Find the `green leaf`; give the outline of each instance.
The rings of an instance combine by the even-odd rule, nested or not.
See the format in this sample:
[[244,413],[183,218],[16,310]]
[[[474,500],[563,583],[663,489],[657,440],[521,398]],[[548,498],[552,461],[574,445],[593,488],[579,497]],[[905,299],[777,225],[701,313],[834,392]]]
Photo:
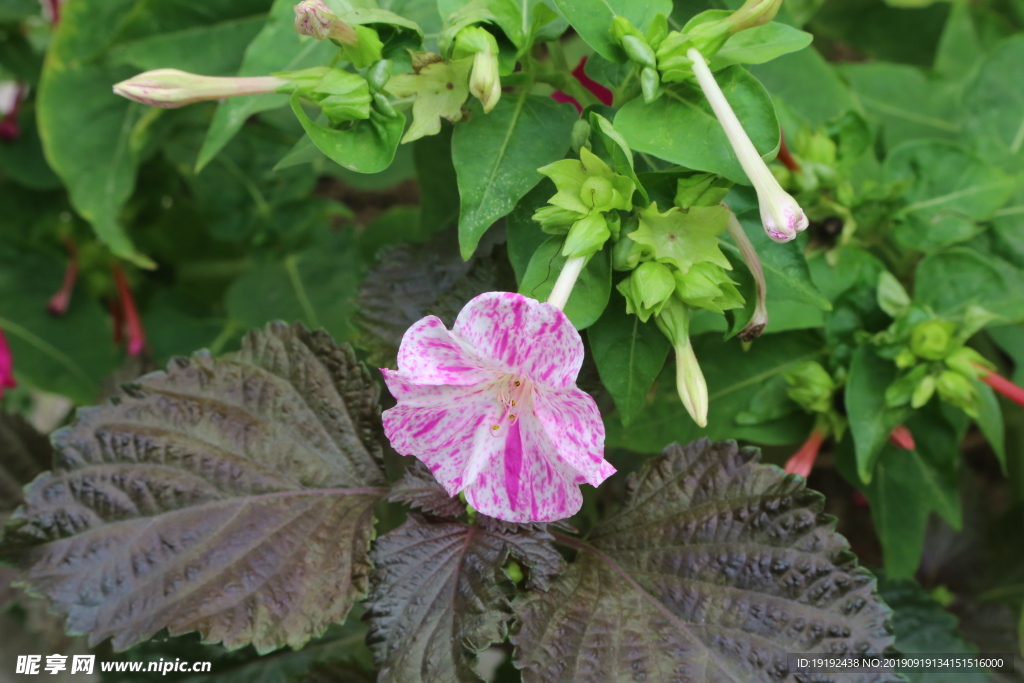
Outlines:
[[863,482],[871,482],[876,463],[893,429],[904,421],[910,412],[906,407],[891,408],[886,406],[885,391],[896,378],[897,370],[893,362],[878,357],[870,346],[860,346],[854,353],[850,366],[845,392],[845,405],[850,425],[850,430],[855,448],[857,474]]
[[616,16],[623,16],[644,32],[658,14],[669,16],[673,9],[672,0],[604,0],[597,2],[590,0],[554,0],[554,4],[584,41],[605,59],[623,63],[627,58],[626,54],[615,42],[610,33],[612,19]]
[[417,178],[419,183],[421,208],[420,227],[423,232],[429,234],[457,225],[459,213],[459,200],[456,171],[452,162],[451,143],[453,130],[453,126],[445,126],[439,134],[418,140],[413,146],[413,152]]
[[46,161],[37,125],[35,102],[23,101],[18,112],[17,124],[21,134],[15,139],[3,141],[0,145],[0,173],[18,184],[34,190],[51,190],[63,187],[61,181]]
[[501,567],[512,557],[530,567],[533,584],[546,588],[550,577],[561,570],[563,562],[546,531],[506,525],[485,519],[476,524],[430,520],[414,514],[400,527],[379,538],[371,555],[375,568],[372,591],[366,602],[370,627],[368,640],[381,671],[379,681],[422,681],[439,682],[480,680],[475,672],[475,654],[505,639],[512,615],[509,599],[510,589]]
[[664,366],[669,350],[669,342],[653,322],[643,323],[637,316],[626,314],[624,298],[616,290],[600,319],[589,328],[588,339],[601,379],[614,401],[623,424],[628,426],[632,419],[644,409],[650,389]]
[[[788,54],[764,64],[750,66],[750,71],[769,91],[776,102],[781,101],[798,111],[809,126],[817,127],[849,110],[857,108],[857,104],[848,87],[834,69],[815,48]],[[813,87],[808,87],[807,83],[814,83]]]
[[975,147],[983,157],[1011,171],[1024,171],[1024,123],[1020,114],[1024,104],[1024,65],[1024,36],[1017,35],[998,44],[980,66],[972,82],[965,88],[963,96],[968,118],[966,127],[971,137],[976,140]]
[[307,250],[287,256],[280,262],[258,266],[247,272],[233,282],[226,293],[225,301],[229,317],[238,327],[245,329],[262,326],[271,321],[300,322],[313,329],[323,328],[336,339],[348,339],[352,333],[351,320],[359,277],[360,265],[354,251],[343,236],[334,236]]
[[[960,80],[970,75],[975,63],[983,56],[985,51],[972,18],[970,2],[957,2],[952,4],[935,57],[934,71],[943,77],[952,80]],[[966,103],[970,106],[970,100]]]
[[314,121],[307,116],[301,105],[298,93],[294,93],[291,100],[291,108],[312,142],[331,160],[352,171],[369,174],[381,172],[390,165],[401,140],[406,121],[403,114],[396,112],[394,116],[385,116],[372,107],[369,119],[351,122],[347,128],[338,129]]
[[173,68],[209,76],[234,76],[241,65],[242,53],[262,28],[266,20],[266,15],[260,14],[252,17],[233,18],[218,22],[159,34],[119,45],[112,49],[110,57],[112,62],[128,64],[142,71],[163,68]]
[[[893,642],[884,625],[890,612],[874,593],[875,579],[858,565],[845,539],[834,532],[834,521],[823,513],[824,497],[805,488],[804,480],[759,463],[756,449],[739,449],[733,441],[712,444],[703,439],[684,448],[674,444],[629,480],[627,501],[621,510],[596,526],[585,541],[556,534],[556,540],[578,550],[575,560],[546,593],[534,592],[517,598],[513,604],[518,620],[512,634],[516,662],[526,681],[557,681],[564,683],[639,679],[654,681],[772,681],[792,675],[787,663],[787,652],[881,652]],[[898,681],[893,675],[844,676],[844,680]]]
[[1002,316],[1004,323],[1024,319],[1024,304],[995,264],[974,250],[963,247],[955,247],[925,257],[919,264],[915,279],[914,298],[916,302],[929,306],[939,315],[949,317],[961,316],[966,308],[973,304]]
[[904,197],[908,203],[898,213],[903,222],[897,229],[896,239],[908,248],[929,251],[970,239],[982,229],[977,222],[989,219],[1010,199],[1019,183],[1019,179],[1009,175],[956,144],[936,141],[920,141],[903,144],[889,153],[883,167],[886,182],[901,182],[910,185]]
[[106,313],[80,287],[73,297],[67,315],[55,317],[48,313],[46,303],[59,287],[63,278],[65,264],[44,254],[21,251],[0,247],[0,327],[7,337],[13,357],[15,376],[30,387],[67,396],[78,403],[90,403],[99,395],[103,379],[116,368],[118,361]]
[[[959,619],[949,612],[913,579],[893,579],[887,577],[879,581],[879,594],[893,611],[891,623],[896,640],[895,649],[902,655],[929,655],[935,653],[957,654],[970,656],[978,654],[977,648],[965,641],[958,628]],[[983,683],[989,680],[988,674],[957,671],[929,671],[925,672],[901,672],[913,683]]]
[[732,35],[711,60],[711,69],[715,71],[736,64],[759,64],[770,61],[786,54],[802,50],[812,43],[812,35],[783,23],[771,22],[735,33]]
[[134,189],[138,158],[132,143],[133,134],[140,123],[143,107],[113,95],[110,90],[113,84],[134,75],[133,68],[111,67],[79,62],[80,56],[66,47],[63,36],[74,30],[81,14],[89,14],[93,0],[87,0],[68,7],[52,42],[37,101],[40,133],[49,163],[67,186],[73,206],[92,226],[96,235],[115,255],[147,268],[154,267],[154,263],[136,250],[120,222],[120,210]]
[[515,287],[504,252],[493,238],[485,239],[480,248],[469,261],[462,261],[458,251],[454,231],[442,231],[424,244],[405,243],[389,247],[380,254],[380,261],[368,274],[360,286],[353,323],[359,331],[359,345],[371,352],[370,361],[381,366],[395,367],[397,352],[404,334],[412,324],[428,314],[438,315],[450,329],[459,311],[473,297],[488,291],[505,291]]
[[995,393],[988,385],[973,378],[971,382],[979,396],[977,424],[996,455],[1005,476],[1007,470],[1007,462],[1005,430],[1002,409]]
[[373,533],[373,507],[385,496],[377,389],[350,349],[339,347],[325,334],[277,324],[247,337],[241,351],[216,361],[205,353],[174,361],[167,373],[148,374],[107,405],[80,412],[77,423],[55,434],[55,471],[36,479],[26,490],[27,504],[13,518],[5,532],[5,550],[26,572],[23,584],[33,593],[47,596],[72,633],[87,634],[93,646],[110,636],[114,650],[122,650],[166,628],[173,635],[198,629],[203,639],[232,649],[251,643],[261,654],[288,644],[296,649],[343,617],[367,587],[370,565],[366,551]]
[[463,258],[468,259],[491,224],[511,211],[519,200],[543,178],[537,169],[562,158],[569,145],[572,127],[577,118],[576,112],[570,105],[560,104],[550,98],[530,95],[524,90],[518,98],[503,97],[492,111],[485,115],[477,101],[469,103],[470,120],[457,126],[452,139],[452,158],[457,173],[461,204],[459,222],[459,242]]
[[[238,76],[259,76],[276,72],[297,70],[321,65],[328,62],[338,48],[329,41],[320,41],[297,34],[294,28],[294,0],[275,0],[265,25],[246,50]],[[287,105],[289,96],[280,94],[266,94],[256,96],[231,98],[219,105],[196,163],[197,172],[207,165],[241,128],[252,115]]]
[[749,410],[751,403],[762,388],[802,362],[821,359],[824,344],[817,333],[791,332],[758,338],[747,351],[737,338],[723,343],[720,334],[704,334],[693,340],[695,353],[707,382],[709,398],[708,429],[701,430],[687,414],[676,392],[675,366],[671,364],[662,372],[655,385],[654,400],[624,428],[614,420],[606,421],[607,447],[620,447],[643,453],[658,453],[666,442],[691,440],[705,436],[714,439],[733,437],[771,445],[798,443],[810,432],[812,421],[785,398],[784,382],[781,394],[786,410],[769,421],[741,421],[738,417]]
[[[576,329],[581,330],[593,325],[601,316],[608,304],[611,293],[611,253],[609,249],[603,249],[595,254],[587,263],[579,277],[564,308],[564,312]],[[534,253],[519,286],[519,293],[541,301],[547,300],[567,259],[561,252],[564,236],[548,238]]]
[[[717,173],[735,182],[749,184],[724,131],[696,84],[681,84],[667,89],[664,95],[651,104],[645,104],[641,98],[633,99],[620,109],[614,120],[615,127],[634,151],[651,154],[672,163],[696,170]],[[715,76],[718,83],[759,153],[766,159],[774,158],[780,143],[779,128],[771,98],[763,86],[740,66],[725,68]]]
[[956,98],[959,93],[932,80],[921,69],[901,64],[879,63],[841,64],[839,72],[848,82],[872,120],[881,127],[881,136],[887,149],[891,149],[904,142],[921,138],[957,138],[961,132],[961,116]]
[[[920,563],[929,515],[934,510],[951,514],[951,505],[956,504],[955,512],[959,515],[959,503],[955,475],[952,482],[944,481],[916,451],[904,451],[886,443],[879,454],[871,482],[865,489],[875,527],[881,541],[886,575],[892,578],[908,578],[914,575]],[[924,432],[916,430],[915,439]]]

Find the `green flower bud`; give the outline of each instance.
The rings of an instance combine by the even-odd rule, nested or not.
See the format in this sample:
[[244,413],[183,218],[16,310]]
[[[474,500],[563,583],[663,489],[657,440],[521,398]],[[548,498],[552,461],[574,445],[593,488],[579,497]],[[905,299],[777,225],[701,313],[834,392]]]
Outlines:
[[685,274],[675,270],[676,292],[679,298],[692,308],[702,308],[722,314],[725,310],[742,307],[744,303],[744,299],[723,268],[719,265],[707,262],[693,264]]
[[376,92],[383,91],[392,74],[392,64],[391,60],[381,60],[370,68],[366,75],[367,81],[371,89]]
[[572,149],[578,154],[582,148],[592,149],[590,138],[591,127],[589,123],[584,117],[575,122],[571,135],[571,141]]
[[588,207],[592,207],[600,211],[606,210],[615,200],[615,190],[611,183],[607,178],[601,177],[589,177],[584,182],[580,191],[580,197],[584,205]]
[[620,42],[628,57],[633,61],[647,68],[656,69],[657,63],[655,52],[643,37],[632,35],[624,35]]
[[524,575],[520,566],[515,562],[510,560],[505,565],[504,570],[507,576],[508,576],[512,583],[517,584],[523,581]]
[[676,206],[686,209],[695,206],[718,206],[724,199],[734,183],[718,175],[707,173],[696,173],[678,180],[674,202]]
[[885,393],[886,405],[889,407],[896,407],[905,405],[911,401],[913,395],[923,378],[929,374],[929,368],[925,365],[918,365],[910,371],[896,380],[887,388]]
[[978,417],[977,404],[978,396],[975,389],[967,378],[957,372],[949,370],[943,370],[939,375],[936,381],[936,388],[941,399],[961,409],[971,417]]
[[788,386],[786,394],[808,412],[826,413],[832,410],[832,398],[838,386],[831,376],[819,363],[812,361],[806,361],[783,375]]
[[637,315],[643,322],[647,322],[652,314],[657,315],[675,290],[675,280],[671,271],[666,265],[653,261],[641,263],[631,275],[620,282],[616,287],[626,299],[627,305],[627,312]]
[[913,366],[918,362],[917,358],[909,347],[903,347],[899,352],[895,358],[894,361],[897,367],[901,369],[905,369]]
[[652,48],[656,49],[667,36],[669,31],[668,19],[665,15],[657,14],[649,27],[645,37],[647,42]]
[[913,392],[911,398],[911,405],[913,409],[918,409],[926,405],[933,395],[936,389],[936,378],[933,374],[928,374],[922,378]]
[[629,271],[635,269],[638,265],[643,254],[644,247],[627,236],[622,236],[615,244],[612,253],[612,268],[619,271]]
[[621,16],[615,16],[611,22],[610,32],[615,42],[621,44],[623,39],[627,36],[632,36],[644,40],[645,36],[626,18]]
[[773,20],[782,4],[782,0],[747,0],[741,8],[732,14],[728,20],[733,33],[765,24]]
[[947,321],[937,320],[928,320],[917,324],[911,333],[910,347],[915,355],[926,360],[942,360],[950,353],[953,340],[953,334],[956,328],[955,324]]
[[962,347],[944,359],[947,366],[966,377],[978,379],[995,370],[995,365],[990,362],[979,353],[970,347]]
[[644,67],[641,73],[641,92],[645,103],[649,103],[654,101],[662,94],[661,79],[659,73],[656,69],[649,67]]
[[813,132],[809,129],[803,128],[798,132],[795,144],[801,158],[806,162],[816,163],[831,167],[835,165],[837,160],[837,148],[834,142],[826,135],[820,132]]
[[584,215],[574,211],[567,210],[557,206],[549,205],[545,205],[537,210],[531,218],[540,224],[543,231],[550,234],[564,234],[568,232],[572,224],[584,217]]
[[599,251],[611,236],[605,217],[600,212],[595,212],[582,218],[574,223],[569,230],[562,252],[567,258],[589,256]]
[[661,311],[655,318],[656,324],[671,343],[675,353],[677,381],[677,391],[684,406],[696,423],[702,428],[707,426],[708,398],[707,385],[696,358],[689,337],[689,308],[675,297],[670,297]]
[[469,57],[473,57],[473,62],[469,85],[470,93],[479,100],[485,113],[489,113],[500,99],[501,88],[498,59],[499,50],[496,39],[489,31],[478,26],[469,26],[459,31],[456,37],[452,53],[452,60],[459,60]]

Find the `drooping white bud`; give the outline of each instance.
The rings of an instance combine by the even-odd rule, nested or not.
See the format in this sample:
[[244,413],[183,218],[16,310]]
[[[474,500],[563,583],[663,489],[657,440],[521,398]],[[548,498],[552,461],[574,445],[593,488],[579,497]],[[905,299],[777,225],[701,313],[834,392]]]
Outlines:
[[718,85],[700,52],[691,48],[686,55],[693,63],[692,69],[703,92],[724,130],[741,166],[753,185],[758,197],[762,222],[769,237],[778,242],[786,242],[793,239],[808,226],[808,219],[795,199],[784,190],[769,169],[749,138]]

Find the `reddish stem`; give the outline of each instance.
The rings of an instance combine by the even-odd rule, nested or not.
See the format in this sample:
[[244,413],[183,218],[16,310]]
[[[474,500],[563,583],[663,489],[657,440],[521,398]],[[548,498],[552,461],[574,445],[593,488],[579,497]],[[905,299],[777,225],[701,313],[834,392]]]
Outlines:
[[124,319],[128,334],[128,353],[133,356],[139,356],[145,347],[145,335],[134,299],[122,269],[114,263],[112,270],[119,293]]
[[799,474],[805,478],[807,478],[811,471],[825,437],[824,432],[819,429],[814,429],[801,447],[787,462],[785,466],[785,472],[792,474]]
[[916,446],[912,433],[903,425],[898,425],[891,433],[889,437],[889,443],[898,448],[910,451],[914,450]]
[[976,364],[976,367],[980,368],[989,373],[987,375],[983,375],[980,379],[994,390],[1019,405],[1024,406],[1024,389],[1023,389],[1009,380],[981,366]]
[[65,240],[65,244],[69,253],[69,259],[61,288],[49,299],[48,309],[51,314],[59,316],[64,315],[68,310],[72,293],[78,277],[78,254],[75,242],[68,236]]
[[2,329],[0,329],[0,397],[2,399],[5,389],[14,388],[17,386],[13,373],[13,359],[11,351]]
[[582,113],[583,109],[576,99],[569,95],[561,91],[554,91],[551,96],[556,102],[563,103],[569,102],[577,109],[578,113]]
[[571,74],[603,104],[607,106],[611,106],[613,102],[613,92],[599,83],[591,79],[585,72],[585,67],[588,57],[584,56]]
[[780,147],[777,158],[785,167],[791,171],[796,172],[800,172],[800,166],[799,164],[792,155],[786,144],[784,136],[780,129]]
[[59,23],[60,19],[60,8],[61,0],[49,0],[49,5],[51,16],[50,20],[51,22],[51,26],[55,27]]

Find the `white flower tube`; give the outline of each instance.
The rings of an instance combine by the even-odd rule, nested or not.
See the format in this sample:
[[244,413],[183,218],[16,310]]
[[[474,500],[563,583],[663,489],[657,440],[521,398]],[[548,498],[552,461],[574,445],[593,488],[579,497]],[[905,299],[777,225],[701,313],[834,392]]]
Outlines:
[[687,57],[693,62],[692,69],[700,86],[724,130],[744,171],[754,187],[758,197],[762,222],[769,237],[778,242],[788,242],[808,226],[808,219],[795,199],[784,190],[772,174],[749,138],[718,85],[699,50],[692,48],[687,51]]
[[159,69],[146,72],[114,85],[113,89],[116,94],[139,103],[164,108],[176,108],[202,101],[245,95],[270,93],[287,84],[287,80],[271,76],[233,78],[204,76],[189,73],[174,69]]

